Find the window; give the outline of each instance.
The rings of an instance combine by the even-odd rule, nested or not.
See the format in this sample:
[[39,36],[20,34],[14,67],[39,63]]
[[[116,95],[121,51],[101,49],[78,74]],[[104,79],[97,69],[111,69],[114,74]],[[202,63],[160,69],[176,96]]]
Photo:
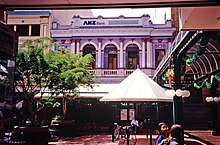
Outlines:
[[31,36],[40,36],[40,25],[32,25],[31,34]]
[[155,68],[157,68],[157,67],[163,58],[165,54],[165,50],[163,49],[156,49],[155,52]]
[[19,36],[29,36],[29,25],[17,25],[16,32],[18,32]]

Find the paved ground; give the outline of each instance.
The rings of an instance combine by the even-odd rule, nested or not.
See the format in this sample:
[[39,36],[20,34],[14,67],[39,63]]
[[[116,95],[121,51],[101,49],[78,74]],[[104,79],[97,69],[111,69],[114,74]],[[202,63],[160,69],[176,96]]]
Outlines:
[[62,138],[57,142],[51,142],[48,144],[53,145],[118,145],[118,141],[117,141],[113,143],[112,143],[111,139],[111,135],[81,135],[83,136],[75,137],[66,137]]
[[186,139],[194,141],[193,140],[195,140],[195,142],[198,142],[203,144],[212,145],[220,145],[220,136],[214,136],[212,135],[212,131],[202,130],[189,130],[186,132],[190,134],[188,139],[186,136]]
[[[125,145],[127,144],[126,141],[124,142],[118,140],[114,142],[111,141],[111,135],[81,135],[83,136],[73,137],[66,137],[62,138],[57,142],[50,142],[49,145]],[[186,135],[185,136],[185,144],[188,145],[220,145],[220,136],[213,136],[211,133],[211,131],[186,131],[190,134]],[[150,145],[150,141],[149,137],[147,140],[146,135],[137,135],[137,144],[135,145]],[[155,145],[155,141],[156,135],[153,135],[152,138],[153,138],[152,143],[154,145]],[[130,144],[132,145],[133,144],[133,140],[130,140]]]

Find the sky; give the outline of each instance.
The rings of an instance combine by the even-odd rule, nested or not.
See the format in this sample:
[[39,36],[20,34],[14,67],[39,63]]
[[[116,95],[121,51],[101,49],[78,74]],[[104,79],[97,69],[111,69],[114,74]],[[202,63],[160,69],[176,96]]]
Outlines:
[[172,19],[171,18],[171,8],[145,8],[141,9],[135,8],[137,9],[126,8],[120,9],[92,9],[93,16],[96,17],[100,15],[102,15],[104,17],[117,17],[121,15],[124,15],[126,17],[140,17],[144,14],[149,14],[150,16],[150,18],[154,24],[163,24],[165,21],[165,19],[168,20]]
[[106,17],[120,17],[118,16],[123,15],[126,17],[140,17],[145,14],[146,14],[150,15],[150,19],[153,23],[154,24],[163,24],[165,23],[165,19],[168,20],[172,19],[171,18],[171,8],[141,8],[143,9],[137,8],[122,8],[118,9],[118,8],[116,9],[91,9],[91,11],[88,9],[86,10],[78,10],[75,13],[73,12],[77,10],[58,10],[59,11],[54,10],[53,12],[53,16],[60,20],[60,24],[64,24],[66,25],[70,24],[72,20],[72,16],[76,14],[76,13],[82,17],[87,17],[87,14],[90,18],[91,16],[91,12],[92,12],[93,17],[97,17],[101,15],[101,16]]

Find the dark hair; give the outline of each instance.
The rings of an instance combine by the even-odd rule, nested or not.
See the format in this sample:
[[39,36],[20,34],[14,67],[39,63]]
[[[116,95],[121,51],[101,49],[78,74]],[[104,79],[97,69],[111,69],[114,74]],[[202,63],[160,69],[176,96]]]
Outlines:
[[179,139],[181,136],[183,132],[183,129],[181,125],[176,124],[172,125],[172,126],[170,130],[171,137],[174,138]]
[[163,134],[163,132],[161,130],[162,125],[167,125],[163,122],[162,122],[158,124],[158,130],[159,134]]

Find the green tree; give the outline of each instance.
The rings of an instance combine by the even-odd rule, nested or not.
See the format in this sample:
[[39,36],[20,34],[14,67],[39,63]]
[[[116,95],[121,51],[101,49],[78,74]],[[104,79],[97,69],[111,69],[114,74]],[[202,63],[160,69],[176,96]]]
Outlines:
[[49,73],[48,69],[47,71],[48,66],[49,66],[45,60],[44,54],[44,50],[45,50],[50,47],[48,44],[44,44],[45,39],[41,38],[42,39],[30,40],[26,40],[22,45],[18,52],[18,56],[16,58],[15,81],[15,87],[16,91],[23,92],[23,93],[26,98],[24,105],[28,110],[29,116],[33,122],[36,118],[36,110],[37,110],[36,106],[36,102],[34,99],[35,92],[46,84],[48,80],[47,80]]
[[92,87],[92,85],[95,81],[94,80],[94,74],[89,71],[87,71],[92,69],[91,64],[94,60],[92,56],[92,55],[89,54],[83,57],[81,53],[79,54],[72,55],[69,51],[67,48],[66,50],[58,51],[50,51],[50,52],[46,54],[46,59],[49,65],[50,70],[49,71],[51,72],[48,78],[49,82],[47,86],[52,94],[62,94],[63,98],[63,114],[65,118],[66,112],[66,102],[67,98],[71,97],[75,97],[77,94],[77,90],[76,90],[78,86],[88,86]]
[[[87,55],[83,58],[81,54],[73,55],[67,49],[62,51],[49,51],[49,48],[55,45],[62,49],[60,46],[55,43],[49,38],[41,38],[34,40],[27,40],[23,43],[22,47],[23,49],[20,48],[16,59],[15,80],[15,89],[18,91],[23,92],[26,99],[25,105],[29,113],[30,117],[33,122],[36,120],[37,110],[38,110],[36,101],[33,96],[36,94],[37,90],[41,90],[43,88],[48,88],[52,92],[50,97],[49,95],[47,99],[44,98],[41,102],[46,104],[51,103],[55,103],[53,96],[53,94],[58,94],[62,93],[65,99],[67,96],[67,92],[69,96],[75,96],[77,92],[76,93],[76,88],[81,85],[91,86],[92,83],[94,83],[94,75],[87,70],[91,69],[90,65],[93,60],[92,55]],[[64,114],[65,116],[65,109]]]

